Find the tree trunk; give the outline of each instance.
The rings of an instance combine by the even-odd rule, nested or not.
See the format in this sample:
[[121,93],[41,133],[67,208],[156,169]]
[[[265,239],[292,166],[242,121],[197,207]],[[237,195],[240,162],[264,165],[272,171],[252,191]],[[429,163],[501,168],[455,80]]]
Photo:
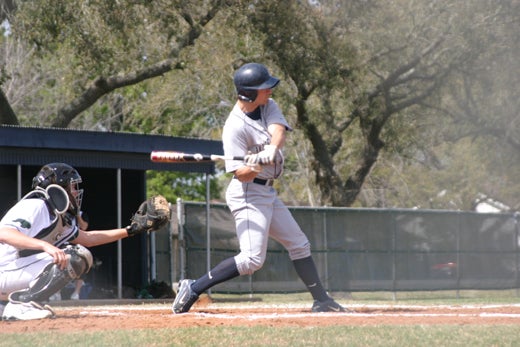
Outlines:
[[9,102],[3,91],[3,90],[0,89],[0,124],[15,125],[19,125],[18,119],[17,118],[9,103]]

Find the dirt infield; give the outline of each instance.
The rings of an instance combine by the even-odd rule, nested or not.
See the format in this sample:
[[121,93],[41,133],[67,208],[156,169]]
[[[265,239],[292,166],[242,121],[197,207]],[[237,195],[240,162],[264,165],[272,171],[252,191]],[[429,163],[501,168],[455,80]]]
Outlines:
[[119,329],[149,329],[200,326],[248,326],[261,325],[281,327],[286,326],[308,327],[313,326],[346,325],[379,325],[478,324],[520,324],[520,305],[445,305],[430,306],[412,305],[346,305],[355,312],[347,313],[311,313],[309,306],[297,305],[270,305],[259,303],[238,304],[234,303],[212,303],[209,299],[202,297],[194,306],[189,313],[178,315],[171,314],[171,303],[146,304],[67,306],[66,302],[54,307],[56,318],[33,321],[0,321],[0,333],[36,332],[43,331],[97,331]]

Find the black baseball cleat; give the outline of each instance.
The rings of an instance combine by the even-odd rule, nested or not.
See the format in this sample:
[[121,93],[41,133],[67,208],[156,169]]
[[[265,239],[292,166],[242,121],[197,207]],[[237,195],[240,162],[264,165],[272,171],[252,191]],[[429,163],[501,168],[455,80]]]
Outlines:
[[178,314],[188,312],[193,304],[196,302],[199,297],[191,288],[191,284],[195,281],[190,279],[186,279],[181,281],[177,295],[173,303],[172,310],[174,314]]
[[353,312],[352,310],[346,309],[332,299],[330,297],[330,299],[320,302],[322,301],[315,300],[312,307],[312,312]]

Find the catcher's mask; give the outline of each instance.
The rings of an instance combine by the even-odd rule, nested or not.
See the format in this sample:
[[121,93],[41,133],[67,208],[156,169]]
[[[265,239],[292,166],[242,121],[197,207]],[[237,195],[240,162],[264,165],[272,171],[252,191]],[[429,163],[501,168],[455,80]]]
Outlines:
[[234,78],[234,82],[239,99],[249,102],[255,102],[259,90],[267,89],[271,89],[277,86],[280,81],[279,79],[270,75],[268,70],[264,65],[256,63],[248,63],[239,68],[235,73]]
[[38,187],[45,189],[52,184],[56,184],[64,188],[67,193],[68,193],[70,201],[70,209],[74,214],[78,213],[81,207],[83,193],[83,189],[79,189],[79,185],[82,181],[82,178],[76,170],[68,164],[62,163],[51,163],[43,166],[33,179],[32,184],[32,188],[34,189]]

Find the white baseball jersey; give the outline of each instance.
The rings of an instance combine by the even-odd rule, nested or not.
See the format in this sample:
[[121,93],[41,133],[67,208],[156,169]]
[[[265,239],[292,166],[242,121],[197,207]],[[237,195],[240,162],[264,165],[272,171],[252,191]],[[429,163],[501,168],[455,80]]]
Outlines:
[[[292,260],[301,259],[310,256],[310,243],[296,222],[288,209],[278,197],[276,191],[273,187],[252,182],[241,182],[237,179],[232,179],[226,191],[226,201],[235,219],[237,236],[240,244],[240,253],[234,258],[240,275],[253,273],[261,268],[266,258],[268,241],[269,236],[281,243],[287,250]],[[224,125],[222,140],[225,155],[238,156],[244,156],[250,151],[255,154],[262,150],[266,144],[270,144],[271,136],[268,131],[268,125],[273,124],[281,124],[288,130],[292,130],[275,101],[269,98],[267,105],[260,106],[261,116],[257,121],[248,117],[237,104],[232,110]],[[263,165],[262,170],[257,177],[261,179],[274,179],[280,176],[283,170],[283,157],[280,150],[273,165]],[[233,172],[245,164],[241,161],[226,161],[226,172]]]
[[[269,99],[266,105],[260,106],[261,118],[257,120],[253,120],[244,113],[237,104],[235,105],[225,123],[222,136],[223,142],[224,154],[232,156],[246,156],[248,152],[255,153],[262,151],[265,145],[270,144],[271,136],[267,130],[269,125],[274,124],[279,124],[285,126],[287,130],[292,131],[292,129],[287,122],[280,109],[273,99]],[[262,165],[263,171],[256,177],[264,179],[271,179],[279,177],[283,170],[283,156],[280,150],[276,157],[274,165]],[[231,173],[243,165],[243,161],[226,161],[226,171]]]
[[[63,223],[62,217],[51,214],[46,204],[45,200],[38,198],[28,198],[20,201],[7,212],[0,222],[0,227],[8,227],[13,228],[28,236],[44,240],[58,247],[75,238],[78,236],[78,229],[75,218],[70,220],[71,224]],[[0,243],[0,300],[6,300],[7,296],[13,291],[29,287],[30,282],[36,278],[47,264],[53,261],[52,257],[47,253],[39,251],[18,249],[5,243]]]

